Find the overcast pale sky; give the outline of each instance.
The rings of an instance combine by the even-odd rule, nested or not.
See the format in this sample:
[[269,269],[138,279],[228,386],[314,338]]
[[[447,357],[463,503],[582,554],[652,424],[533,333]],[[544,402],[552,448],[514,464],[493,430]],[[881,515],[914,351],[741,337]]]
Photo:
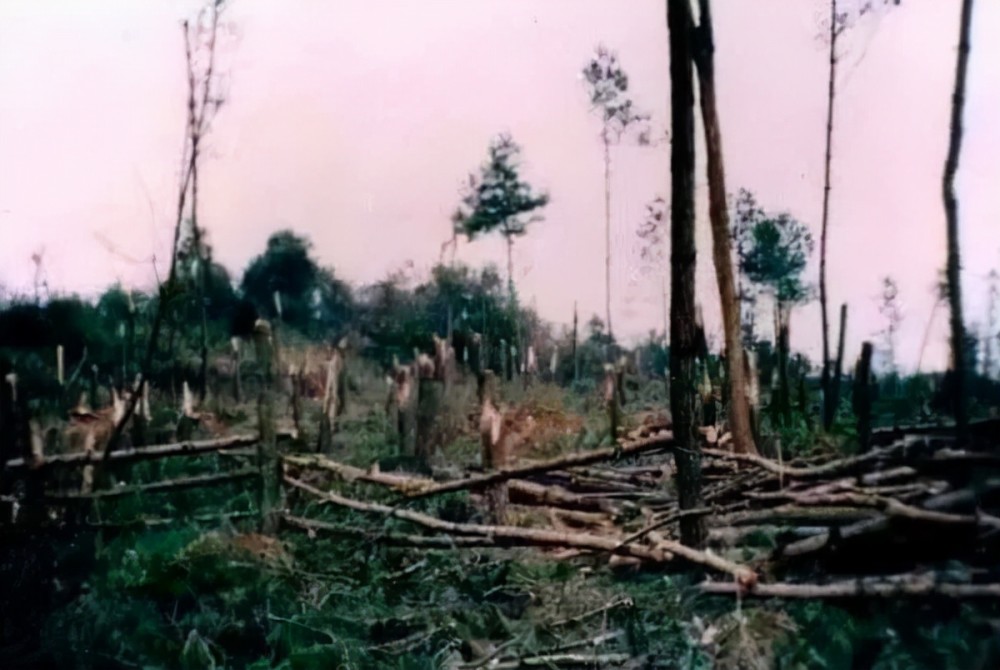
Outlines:
[[[437,260],[462,179],[482,161],[491,136],[506,130],[523,146],[526,177],[553,196],[544,220],[515,245],[515,272],[522,294],[553,322],[567,322],[576,299],[584,318],[604,310],[603,180],[599,128],[578,73],[599,41],[618,51],[636,100],[662,131],[668,122],[669,83],[665,0],[338,0],[232,0],[220,53],[229,98],[215,121],[201,178],[204,221],[219,259],[238,275],[274,229],[287,226],[310,236],[322,261],[353,282],[373,281],[413,259],[420,272]],[[180,20],[195,13],[200,3],[163,0],[0,0],[0,284],[11,290],[30,291],[34,269],[30,255],[44,247],[44,266],[52,289],[92,294],[112,281],[147,289],[153,284],[152,256],[163,272],[174,214],[186,95]],[[934,303],[932,286],[945,258],[940,179],[946,148],[959,10],[959,0],[905,0],[900,7],[860,20],[843,38],[837,107],[829,261],[832,314],[842,300],[850,304],[848,356],[881,327],[876,301],[883,275],[896,277],[905,309],[899,356],[912,367]],[[821,208],[826,85],[825,0],[715,0],[719,98],[729,189],[750,188],[765,208],[789,211],[818,233]],[[986,319],[986,275],[1000,260],[1000,2],[976,2],[959,189],[966,307],[970,322]],[[613,148],[614,321],[619,336],[636,336],[663,324],[659,279],[639,269],[634,233],[651,198],[669,195],[669,147]],[[719,323],[701,162],[698,289],[710,330]],[[792,344],[819,359],[819,307],[813,302],[793,316]],[[457,259],[475,264],[505,261],[499,240],[461,244]],[[939,367],[945,361],[946,313],[941,310],[924,361]]]

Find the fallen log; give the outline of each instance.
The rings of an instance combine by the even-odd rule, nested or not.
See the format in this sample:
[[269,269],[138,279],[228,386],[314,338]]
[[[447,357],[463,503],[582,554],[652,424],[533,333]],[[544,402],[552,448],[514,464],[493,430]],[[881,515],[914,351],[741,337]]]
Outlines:
[[658,563],[666,561],[665,552],[669,552],[690,562],[731,574],[741,583],[750,584],[756,582],[756,573],[751,569],[706,552],[695,550],[673,541],[660,542],[653,548],[623,545],[615,539],[580,533],[563,533],[539,529],[455,523],[410,510],[354,500],[329,492],[324,492],[302,481],[286,476],[284,481],[289,485],[309,493],[327,502],[358,511],[402,519],[434,530],[461,535],[484,535],[500,541],[513,542],[523,546],[552,546],[576,548],[629,556]]
[[767,458],[751,454],[743,454],[706,447],[702,449],[703,455],[746,463],[758,466],[778,476],[793,479],[813,479],[854,472],[862,465],[905,458],[910,451],[927,451],[932,445],[928,438],[906,436],[902,441],[885,448],[870,451],[860,455],[828,462],[821,465],[806,467],[798,467],[786,466]]
[[[437,484],[432,480],[408,474],[385,473],[362,469],[334,461],[322,455],[290,455],[283,457],[286,463],[303,467],[314,467],[333,473],[343,481],[349,482],[358,481],[385,486],[399,492],[406,494],[413,491],[420,491]],[[509,486],[512,502],[520,504],[536,504],[569,508],[583,511],[615,513],[618,509],[608,501],[600,498],[585,498],[558,486],[547,486],[524,480],[510,480]]]
[[259,470],[255,468],[248,468],[230,472],[186,477],[140,485],[101,490],[89,493],[73,492],[54,493],[45,495],[45,502],[64,502],[78,500],[102,499],[120,497],[140,493],[159,493],[193,488],[256,477],[260,476]]
[[721,507],[702,507],[686,510],[676,510],[657,520],[622,540],[623,543],[631,543],[639,540],[653,532],[666,526],[692,516],[702,516],[729,511],[745,506],[746,502],[739,502],[733,504]]
[[924,509],[903,503],[896,499],[862,493],[842,492],[815,495],[805,494],[786,494],[789,500],[798,505],[845,505],[874,508],[888,515],[918,521],[937,523],[967,525],[980,524],[989,527],[995,527],[993,518],[989,516],[963,515]]
[[811,599],[836,598],[923,596],[940,596],[952,598],[1000,598],[1000,583],[978,584],[943,583],[920,577],[902,580],[891,580],[881,577],[872,577],[822,584],[781,583],[765,584],[760,583],[749,589],[745,589],[734,583],[708,581],[699,585],[700,593],[738,595],[742,597]]
[[[112,451],[108,460],[113,463],[126,463],[178,456],[187,456],[221,451],[229,449],[254,445],[260,439],[255,435],[237,435],[221,438],[196,441],[187,441],[123,450]],[[46,455],[40,467],[69,466],[77,467],[102,461],[103,455],[96,451],[82,451],[73,453]],[[7,469],[23,469],[25,460],[18,458],[7,462]]]
[[[592,535],[563,533],[538,529],[450,522],[425,514],[402,508],[396,508],[376,503],[369,503],[322,491],[302,481],[286,476],[285,482],[326,502],[358,511],[397,518],[434,530],[458,535],[491,537],[496,541],[505,540],[521,546],[547,546],[570,547],[599,551],[607,551],[614,548],[616,540]],[[656,562],[663,562],[663,552],[642,548],[624,548],[621,553]]]
[[332,535],[355,538],[368,542],[400,547],[404,546],[447,550],[457,548],[482,547],[495,547],[500,546],[495,538],[484,536],[453,536],[449,535],[431,536],[371,532],[363,529],[344,526],[287,514],[281,516],[281,521],[290,527],[313,533],[320,532]]
[[413,475],[403,475],[392,473],[384,473],[372,470],[366,470],[338,462],[320,454],[304,455],[287,455],[282,458],[287,463],[301,467],[313,467],[333,473],[341,480],[347,482],[358,481],[386,486],[405,495],[411,491],[419,491],[435,485],[435,481]]
[[[562,666],[575,668],[606,667],[623,666],[633,660],[633,656],[623,653],[599,654],[570,654],[566,653],[529,656],[507,661],[491,662],[488,667],[492,670],[512,670],[520,668],[549,668]],[[464,667],[476,667],[474,666],[461,666]]]
[[803,507],[791,504],[767,509],[740,511],[712,518],[713,525],[724,526],[732,526],[778,522],[798,524],[835,525],[863,520],[868,520],[880,516],[877,510],[847,506]]
[[808,537],[827,532],[827,526],[800,526],[792,527],[773,525],[755,525],[751,526],[709,528],[708,545],[720,547],[736,547],[752,536],[764,535],[776,538],[799,539]]
[[478,489],[513,479],[520,479],[552,471],[616,459],[660,449],[669,449],[673,442],[672,433],[661,433],[660,435],[635,441],[619,446],[572,454],[544,461],[513,467],[506,467],[488,474],[437,484],[418,492],[407,494],[410,499],[422,498],[461,490]]
[[559,507],[587,512],[599,512],[611,514],[616,514],[619,508],[606,499],[595,497],[583,497],[558,486],[548,486],[525,480],[516,479],[509,482],[508,488],[512,503],[521,504],[533,504]]
[[[979,496],[1000,490],[1000,478],[993,478],[986,481],[975,489],[968,488],[944,493],[926,500],[921,506],[922,510],[937,511],[944,511],[958,507],[974,505]],[[776,557],[793,557],[800,556],[818,551],[829,545],[833,536],[828,532],[780,547],[776,552]],[[866,520],[838,529],[837,538],[841,541],[881,531],[889,526],[889,515],[880,514],[875,518]],[[988,526],[994,517],[987,515],[977,514],[977,519],[986,516]]]

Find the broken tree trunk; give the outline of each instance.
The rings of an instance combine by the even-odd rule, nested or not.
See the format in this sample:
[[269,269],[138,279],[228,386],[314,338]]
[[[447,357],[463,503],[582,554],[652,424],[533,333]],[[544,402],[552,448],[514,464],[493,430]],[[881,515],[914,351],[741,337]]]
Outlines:
[[332,452],[333,442],[333,436],[336,426],[336,419],[341,407],[342,399],[341,394],[343,370],[344,366],[343,353],[340,347],[335,347],[326,366],[326,378],[317,449],[321,453],[328,454]]
[[871,342],[865,341],[862,346],[862,351],[855,370],[853,401],[853,406],[857,421],[857,432],[860,452],[865,452],[869,449],[871,438],[872,402],[871,383],[871,364],[873,348]]
[[713,259],[720,296],[726,351],[726,377],[729,384],[729,417],[734,449],[740,453],[757,453],[751,427],[749,404],[747,399],[744,376],[742,332],[740,303],[736,288],[732,263],[731,232],[728,210],[720,122],[716,99],[714,60],[714,36],[709,0],[699,0],[700,24],[698,28],[698,39],[693,53],[699,77],[699,94],[707,156],[707,176],[709,187],[709,210],[713,243]]
[[241,369],[240,339],[234,336],[231,340],[231,345],[233,353],[233,392],[234,400],[237,405],[241,402],[242,394]]
[[[695,143],[694,139],[693,38],[694,29],[689,0],[669,0],[668,5],[668,19],[670,55],[671,105],[671,288],[670,359],[669,363],[671,412],[673,416],[678,497],[682,509],[702,508],[701,487],[701,457],[695,433],[694,393],[695,389],[695,364],[697,329],[694,291],[696,258],[694,193]],[[707,532],[702,517],[690,517],[681,524],[681,536],[684,543],[692,547],[703,546]]]
[[840,400],[840,388],[843,365],[847,316],[847,303],[841,305],[837,356],[832,376],[829,382],[829,396],[824,389],[824,430],[829,431],[835,419]]
[[445,392],[446,381],[428,378],[420,378],[417,383],[415,456],[421,464],[427,465],[436,448],[438,436],[437,432],[438,418]]
[[942,181],[943,200],[947,223],[947,283],[950,308],[951,359],[953,375],[952,399],[957,432],[960,439],[964,439],[967,426],[967,413],[965,393],[966,366],[965,343],[965,331],[961,290],[960,253],[958,222],[958,204],[954,186],[960,156],[963,133],[962,115],[964,111],[965,93],[970,46],[970,38],[973,0],[962,0],[955,77],[952,99],[949,145]]
[[[505,434],[502,415],[494,403],[495,379],[491,372],[486,372],[480,416],[480,428],[482,463],[484,469],[488,471],[497,471],[507,466],[509,458],[509,444]],[[505,524],[508,499],[508,489],[506,481],[500,481],[488,487],[485,492],[491,524]]]

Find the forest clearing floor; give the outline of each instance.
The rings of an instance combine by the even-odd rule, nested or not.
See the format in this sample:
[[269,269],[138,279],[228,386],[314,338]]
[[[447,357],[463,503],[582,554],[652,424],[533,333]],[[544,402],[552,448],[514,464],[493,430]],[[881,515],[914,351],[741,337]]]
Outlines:
[[[997,574],[995,451],[961,449],[939,434],[881,435],[870,457],[801,449],[786,463],[727,458],[717,435],[708,435],[704,467],[709,546],[702,564],[672,552],[679,517],[673,492],[663,382],[652,382],[631,397],[619,446],[611,447],[604,412],[593,398],[545,384],[504,386],[505,400],[537,423],[531,440],[520,446],[515,468],[543,468],[507,479],[511,504],[506,531],[486,524],[480,486],[427,494],[432,487],[481,477],[473,392],[466,383],[440,417],[449,438],[425,469],[400,454],[383,410],[380,379],[360,379],[328,454],[316,456],[310,435],[286,449],[286,486],[285,520],[276,538],[256,533],[257,493],[249,484],[99,502],[86,513],[86,525],[52,527],[47,541],[9,533],[0,579],[4,586],[2,667],[117,668],[518,668],[522,667],[803,668],[991,668],[1000,664],[1000,597],[991,593]],[[133,482],[192,473],[192,463],[137,463],[115,475]],[[198,473],[249,456],[212,454],[197,460]],[[614,457],[559,468],[552,463],[605,450],[618,451]],[[252,427],[251,409],[237,408],[229,433]],[[547,533],[590,538],[591,545],[549,542]],[[301,423],[316,426],[319,407],[310,401]],[[741,584],[742,572],[727,572],[733,566],[751,571],[757,584]],[[629,451],[645,439],[651,446]]]

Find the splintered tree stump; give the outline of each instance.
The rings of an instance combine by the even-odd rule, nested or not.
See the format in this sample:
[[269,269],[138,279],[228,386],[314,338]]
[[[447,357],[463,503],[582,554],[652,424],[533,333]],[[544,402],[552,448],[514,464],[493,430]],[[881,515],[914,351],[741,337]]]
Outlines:
[[344,353],[347,342],[342,338],[333,349],[329,360],[326,366],[326,376],[317,448],[317,452],[327,454],[332,453],[333,445],[333,435],[336,429],[337,418],[343,410],[345,399],[344,368]]
[[415,456],[422,464],[427,464],[437,445],[438,432],[437,434],[438,417],[445,389],[445,382],[441,380],[424,378],[419,380],[417,399]]
[[[483,469],[492,472],[504,468],[509,464],[510,457],[503,418],[501,413],[494,403],[495,378],[492,372],[487,371],[485,375],[481,408],[480,425]],[[509,497],[507,480],[490,485],[484,492],[490,524],[504,525],[506,521],[506,511]]]

